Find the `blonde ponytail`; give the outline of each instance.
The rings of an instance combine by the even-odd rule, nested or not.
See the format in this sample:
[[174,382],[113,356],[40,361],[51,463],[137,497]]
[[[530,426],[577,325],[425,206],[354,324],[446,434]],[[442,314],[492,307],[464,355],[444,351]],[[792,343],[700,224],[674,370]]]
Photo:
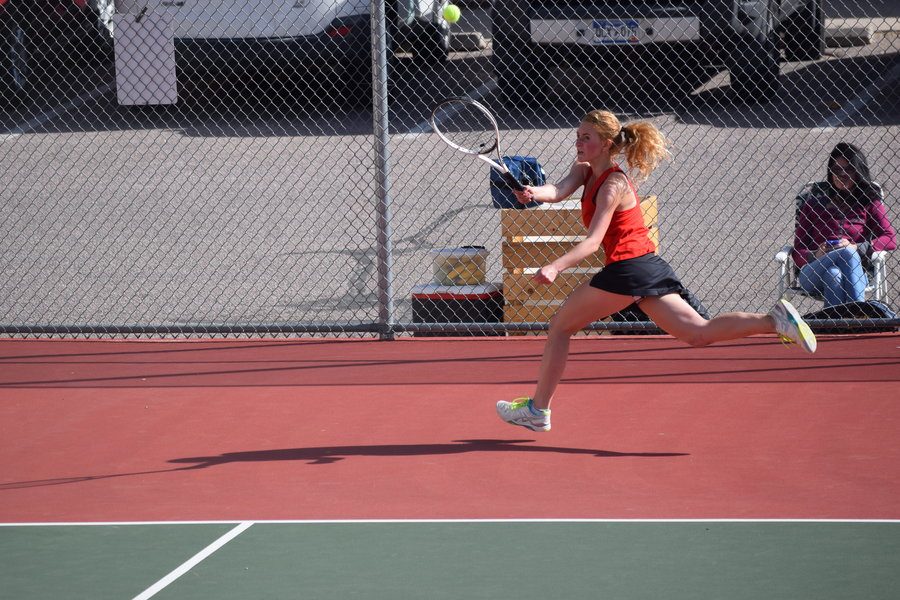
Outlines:
[[620,140],[615,140],[610,151],[613,156],[620,152],[624,154],[629,170],[637,173],[637,179],[646,179],[662,160],[668,156],[667,141],[661,131],[652,123],[645,121],[625,125],[621,130]]
[[617,118],[613,113],[603,110],[595,110],[585,115],[583,121],[592,125],[602,138],[609,139],[613,141],[610,151],[610,156],[614,157],[620,153],[624,155],[627,166],[637,180],[646,179],[662,160],[668,156],[667,141],[661,131],[653,124],[647,121],[643,121],[632,123],[622,126]]

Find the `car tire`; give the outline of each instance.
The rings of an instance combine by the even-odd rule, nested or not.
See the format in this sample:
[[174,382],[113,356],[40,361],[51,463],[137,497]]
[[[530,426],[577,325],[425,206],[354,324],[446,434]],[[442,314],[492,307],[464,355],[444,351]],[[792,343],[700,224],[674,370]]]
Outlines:
[[441,24],[446,22],[442,20],[441,23],[434,22],[420,22],[416,29],[416,45],[413,53],[415,58],[421,63],[428,66],[438,66],[443,64],[448,60],[450,49],[450,28]]
[[825,52],[826,44],[823,0],[808,0],[805,6],[790,18],[784,37],[785,58],[789,61],[810,61],[819,59]]
[[2,51],[2,73],[0,73],[0,89],[4,104],[13,105],[20,103],[28,97],[32,90],[32,75],[31,70],[32,64],[27,31],[19,25],[15,24],[5,32],[4,38],[0,43],[0,51]]
[[522,0],[508,0],[494,3],[491,10],[492,51],[492,64],[500,96],[504,104],[511,106],[523,106],[542,101],[545,95],[544,88],[547,84],[544,67],[538,60],[530,38],[530,26],[528,14],[529,2]]
[[[324,88],[323,93],[326,99],[343,108],[355,110],[372,108],[374,100],[373,95],[374,91],[373,72],[371,63],[364,58],[353,62],[338,70],[331,76],[324,78],[322,84]],[[386,60],[388,86],[391,87],[391,79],[396,72],[398,60],[393,51],[388,49]]]
[[733,92],[736,100],[745,103],[765,102],[776,96],[781,89],[779,60],[780,53],[776,40],[774,25],[770,22],[767,31],[758,35],[740,34],[733,39],[728,54],[728,68]]
[[342,108],[353,109],[360,109],[371,107],[373,103],[373,77],[371,65],[360,64],[347,67],[341,71],[334,80],[329,79],[326,83],[326,95],[329,100]]

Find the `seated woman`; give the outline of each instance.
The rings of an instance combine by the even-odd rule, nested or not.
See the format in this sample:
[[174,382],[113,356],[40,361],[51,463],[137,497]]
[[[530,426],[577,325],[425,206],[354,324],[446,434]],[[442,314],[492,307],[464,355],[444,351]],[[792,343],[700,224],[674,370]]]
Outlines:
[[799,282],[804,291],[824,298],[824,306],[828,306],[864,300],[864,292],[868,282],[866,271],[870,265],[872,252],[896,249],[896,233],[889,221],[878,189],[872,182],[866,158],[862,151],[852,144],[841,142],[832,149],[828,164],[827,184],[814,186],[812,196],[802,205],[798,216],[792,255],[796,265],[800,267]]

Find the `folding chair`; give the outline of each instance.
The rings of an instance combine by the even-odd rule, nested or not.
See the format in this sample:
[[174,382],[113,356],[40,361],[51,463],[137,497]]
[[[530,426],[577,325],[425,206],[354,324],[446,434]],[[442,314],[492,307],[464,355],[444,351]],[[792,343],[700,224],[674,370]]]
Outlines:
[[[778,268],[777,283],[777,293],[779,298],[790,299],[795,296],[806,296],[822,301],[822,296],[808,293],[802,289],[799,283],[799,267],[794,263],[791,252],[794,245],[786,244],[775,254],[774,259]],[[887,302],[886,260],[888,251],[875,251],[871,257],[871,268],[867,269],[869,284],[866,288],[866,295],[876,301]],[[828,184],[824,182],[809,182],[801,189],[796,198],[794,222],[796,226],[801,207],[811,198],[818,197]],[[883,193],[880,185],[873,182],[880,196],[883,200]]]

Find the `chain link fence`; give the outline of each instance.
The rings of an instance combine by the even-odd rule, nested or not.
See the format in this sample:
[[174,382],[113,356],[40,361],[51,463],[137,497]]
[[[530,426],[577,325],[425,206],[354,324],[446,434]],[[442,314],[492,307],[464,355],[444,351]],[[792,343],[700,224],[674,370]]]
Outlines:
[[[432,107],[449,95],[477,99],[494,110],[506,155],[535,157],[549,182],[565,176],[574,158],[574,131],[586,111],[612,109],[622,121],[651,120],[671,140],[672,157],[639,186],[645,217],[660,250],[690,289],[687,299],[705,315],[734,310],[766,312],[780,295],[788,295],[820,330],[862,331],[900,326],[890,309],[900,296],[893,236],[852,215],[841,223],[856,232],[867,270],[866,303],[824,312],[823,299],[803,292],[792,253],[799,198],[810,199],[808,183],[826,181],[831,148],[844,141],[861,147],[884,197],[884,222],[895,222],[900,170],[900,9],[888,0],[690,1],[641,3],[549,1],[460,2],[463,18],[451,25],[442,17],[445,2],[276,0],[257,4],[225,0],[0,0],[0,50],[3,111],[0,117],[0,331],[8,335],[363,335],[505,334],[541,330],[567,293],[603,263],[590,261],[551,287],[533,286],[529,274],[578,241],[578,197],[560,207],[502,208],[503,190],[490,186],[489,168],[442,145],[428,123]],[[633,307],[589,328],[601,332],[654,332],[656,327]],[[814,245],[839,233],[816,230],[807,242]]]

